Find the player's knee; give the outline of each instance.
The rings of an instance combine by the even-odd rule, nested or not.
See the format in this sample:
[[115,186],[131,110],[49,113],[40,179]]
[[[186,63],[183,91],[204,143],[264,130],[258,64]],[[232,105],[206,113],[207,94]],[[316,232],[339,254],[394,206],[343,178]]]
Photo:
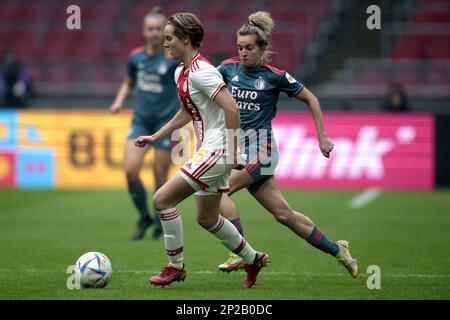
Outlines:
[[153,199],[153,205],[156,210],[164,210],[172,207],[171,206],[171,205],[166,197],[163,192],[158,191],[154,194]]
[[287,208],[280,208],[282,209],[277,209],[273,214],[276,220],[280,223],[284,225],[287,225],[290,219],[294,213],[291,209]]
[[215,219],[207,215],[197,215],[197,217],[196,219],[198,224],[205,229],[209,229],[213,227],[216,222],[217,218]]
[[136,180],[139,179],[139,170],[137,170],[134,168],[130,167],[126,167],[125,170],[127,181],[131,182]]

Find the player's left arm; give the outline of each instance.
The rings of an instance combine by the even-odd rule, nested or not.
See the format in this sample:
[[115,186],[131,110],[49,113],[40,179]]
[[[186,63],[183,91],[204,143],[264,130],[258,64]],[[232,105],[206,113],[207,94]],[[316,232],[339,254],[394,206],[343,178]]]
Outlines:
[[322,113],[319,101],[316,96],[305,87],[296,95],[296,99],[306,103],[308,106],[314,121],[319,142],[319,146],[322,153],[325,157],[329,158],[330,154],[334,147],[333,143],[328,137],[325,127]]

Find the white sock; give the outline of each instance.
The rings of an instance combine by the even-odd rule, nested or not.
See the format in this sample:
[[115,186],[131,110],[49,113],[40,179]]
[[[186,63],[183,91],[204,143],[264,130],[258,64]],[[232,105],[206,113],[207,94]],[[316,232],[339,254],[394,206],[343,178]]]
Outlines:
[[159,217],[161,222],[164,233],[164,241],[167,254],[170,262],[173,266],[177,268],[182,269],[184,264],[183,263],[184,259],[183,252],[183,227],[182,220],[177,208],[170,208],[168,209],[159,211],[155,210]]
[[219,219],[215,226],[208,230],[218,238],[228,249],[241,257],[248,264],[253,264],[256,256],[256,252],[245,240],[233,224],[222,216],[219,216]]

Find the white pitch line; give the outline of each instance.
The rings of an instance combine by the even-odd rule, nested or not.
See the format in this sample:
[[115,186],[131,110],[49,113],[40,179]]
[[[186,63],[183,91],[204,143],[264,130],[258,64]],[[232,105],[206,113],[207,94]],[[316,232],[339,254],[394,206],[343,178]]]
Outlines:
[[348,207],[352,209],[357,209],[361,208],[365,206],[370,202],[377,198],[381,193],[381,189],[376,187],[375,187],[364,190],[363,192],[362,192],[358,194],[353,198],[349,201]]
[[[267,276],[303,276],[326,277],[336,277],[349,276],[344,273],[319,273],[297,272],[287,272],[265,271],[263,274]],[[450,278],[450,274],[382,274],[382,276],[393,278]],[[14,269],[0,268],[0,273],[66,273],[65,270],[34,269]],[[129,269],[127,270],[114,270],[114,273],[124,273],[151,274],[160,272],[161,271],[149,270],[145,270]],[[223,273],[218,271],[204,270],[197,270],[189,273],[197,274],[218,275]],[[360,275],[364,278],[364,273]]]

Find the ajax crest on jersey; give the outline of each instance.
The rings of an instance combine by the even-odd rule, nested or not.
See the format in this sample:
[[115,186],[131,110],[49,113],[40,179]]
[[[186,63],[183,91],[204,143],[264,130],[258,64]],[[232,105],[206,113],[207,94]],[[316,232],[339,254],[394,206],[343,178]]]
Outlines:
[[85,288],[102,288],[106,286],[111,280],[112,276],[112,266],[109,258],[105,255],[99,252],[89,252],[84,254],[77,260],[75,268],[76,278],[80,280],[81,286]]
[[266,82],[262,79],[260,78],[255,80],[254,85],[256,89],[261,90],[265,89],[266,85]]

